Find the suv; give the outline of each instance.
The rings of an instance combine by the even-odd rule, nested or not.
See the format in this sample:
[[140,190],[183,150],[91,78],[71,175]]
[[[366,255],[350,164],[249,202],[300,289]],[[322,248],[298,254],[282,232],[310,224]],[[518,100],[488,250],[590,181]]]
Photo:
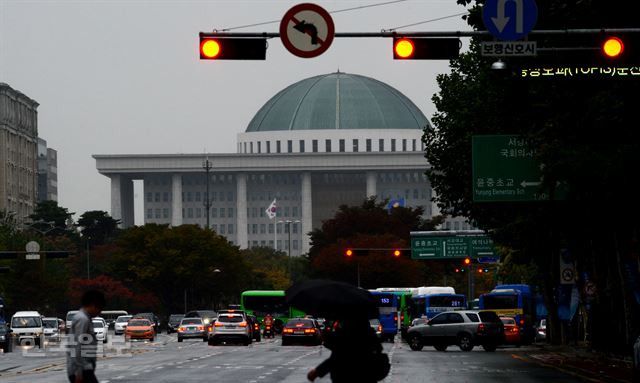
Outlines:
[[42,316],[36,311],[19,311],[14,314],[11,320],[11,330],[18,340],[18,344],[23,345],[29,344],[38,346],[42,348],[44,341],[44,330],[42,320]]
[[244,315],[236,313],[228,313],[224,314],[219,314],[217,319],[214,324],[208,338],[208,345],[217,345],[221,342],[233,341],[240,342],[246,346],[247,346],[251,343],[252,331]]
[[425,324],[419,324],[410,328],[407,334],[408,343],[413,351],[420,351],[426,345],[432,346],[439,351],[445,351],[449,345],[458,345],[462,351],[470,351],[477,345],[481,345],[485,351],[495,351],[498,345],[504,341],[504,325],[494,311],[456,311],[454,312],[445,312],[438,315]]

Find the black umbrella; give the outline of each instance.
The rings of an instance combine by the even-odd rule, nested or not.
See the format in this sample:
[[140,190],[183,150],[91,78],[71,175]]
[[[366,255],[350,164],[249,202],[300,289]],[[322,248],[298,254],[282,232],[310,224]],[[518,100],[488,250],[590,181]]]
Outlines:
[[357,317],[372,318],[378,318],[378,312],[376,302],[372,294],[368,291],[345,283],[327,280],[310,280],[298,283],[288,289],[285,294],[286,302],[290,305],[309,314],[320,317],[335,319],[341,319]]

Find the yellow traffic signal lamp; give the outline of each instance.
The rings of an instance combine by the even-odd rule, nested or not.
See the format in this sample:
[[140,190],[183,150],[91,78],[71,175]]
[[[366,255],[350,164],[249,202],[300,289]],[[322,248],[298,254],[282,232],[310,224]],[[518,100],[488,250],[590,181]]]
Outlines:
[[393,253],[394,257],[400,257],[402,254],[401,250],[396,249]]
[[458,56],[461,44],[459,38],[418,38],[396,37],[393,40],[393,58],[396,60],[448,60]]
[[467,257],[468,258],[465,258],[463,262],[464,262],[465,265],[470,265],[471,263],[471,259]]
[[353,255],[353,251],[352,249],[348,249],[345,251],[345,255],[348,257],[352,257]]
[[484,271],[484,269],[482,268],[478,268],[478,273],[483,273]]
[[265,38],[242,38],[220,37],[211,37],[201,33],[200,38],[199,52],[201,60],[265,60],[267,44]]
[[616,37],[608,37],[602,44],[602,53],[609,58],[618,58],[624,51],[624,43],[620,38]]

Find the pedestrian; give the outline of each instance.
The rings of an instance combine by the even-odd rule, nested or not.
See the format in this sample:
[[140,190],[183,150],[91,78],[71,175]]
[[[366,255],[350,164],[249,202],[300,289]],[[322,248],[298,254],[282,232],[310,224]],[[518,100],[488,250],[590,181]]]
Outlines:
[[307,377],[311,381],[330,373],[332,382],[337,383],[349,382],[368,383],[378,382],[386,377],[390,368],[389,360],[386,354],[382,354],[382,346],[367,318],[353,318],[340,321],[339,325],[332,332],[328,333],[324,343],[326,347],[332,351],[331,356],[309,372]]
[[97,379],[95,375],[97,348],[97,343],[92,322],[92,318],[97,317],[105,306],[106,302],[105,296],[102,292],[94,290],[89,290],[84,293],[81,299],[82,308],[74,315],[70,330],[70,336],[67,357],[67,371],[70,383],[98,383]]

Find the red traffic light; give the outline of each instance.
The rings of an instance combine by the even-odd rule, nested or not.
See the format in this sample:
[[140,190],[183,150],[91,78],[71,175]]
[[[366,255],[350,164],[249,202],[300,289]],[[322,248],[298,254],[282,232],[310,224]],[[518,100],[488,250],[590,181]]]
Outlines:
[[609,37],[602,43],[602,50],[605,55],[610,58],[615,58],[620,56],[624,51],[624,44],[622,40],[616,37]]
[[478,268],[478,273],[483,273],[484,272],[483,268]]
[[461,271],[460,268],[456,268],[455,271],[457,273],[459,273]]
[[266,60],[266,47],[267,49],[266,39],[262,38],[241,38],[217,37],[201,33],[200,36],[200,59],[205,60]]
[[353,250],[349,249],[348,248],[345,252],[345,254],[347,257],[351,257],[353,254]]
[[400,257],[402,255],[402,251],[397,249],[393,252],[394,257]]
[[221,49],[220,43],[214,39],[201,39],[200,50],[201,58],[212,59],[214,59],[220,55]]
[[393,58],[397,60],[446,60],[458,57],[461,44],[459,38],[409,38],[397,37],[393,39]]
[[464,264],[466,265],[470,265],[471,263],[471,259],[469,258],[465,258],[464,260]]
[[394,52],[397,57],[404,59],[409,58],[413,55],[414,49],[414,43],[409,39],[402,38],[394,41]]

